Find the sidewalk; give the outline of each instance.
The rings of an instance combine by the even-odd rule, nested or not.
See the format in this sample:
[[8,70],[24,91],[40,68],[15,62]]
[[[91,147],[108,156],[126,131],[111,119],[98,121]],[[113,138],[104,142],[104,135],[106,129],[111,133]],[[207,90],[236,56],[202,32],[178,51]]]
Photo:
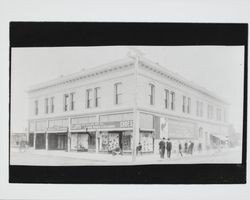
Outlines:
[[[146,164],[177,164],[206,163],[207,160],[208,164],[210,159],[220,155],[220,156],[226,153],[230,153],[230,151],[235,151],[235,149],[221,149],[220,151],[216,150],[205,151],[200,153],[196,152],[192,155],[184,154],[182,158],[181,155],[172,154],[172,156],[170,159],[165,157],[164,159],[161,159],[159,154],[148,154],[140,155],[136,156],[136,161],[132,163],[132,155],[117,155],[113,156],[112,154],[101,153],[77,152],[71,152],[52,150],[48,151],[44,150],[38,150],[28,149],[27,151],[21,154],[38,155],[59,158],[57,157],[65,158],[78,159],[86,161],[95,163],[97,165],[122,165],[127,164],[125,165]],[[12,152],[19,152],[19,149],[12,149]]]

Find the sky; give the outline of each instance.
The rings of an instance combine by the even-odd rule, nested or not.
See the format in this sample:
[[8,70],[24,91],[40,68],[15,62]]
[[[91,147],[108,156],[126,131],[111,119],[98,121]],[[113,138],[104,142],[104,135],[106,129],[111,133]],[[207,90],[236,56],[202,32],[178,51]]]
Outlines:
[[[229,122],[233,124],[236,130],[241,133],[242,129],[243,103],[243,86],[244,64],[244,46],[134,46],[143,53],[145,57],[176,73],[216,94],[229,102],[230,106],[229,115]],[[85,69],[111,62],[116,60],[125,58],[129,52],[129,48],[125,46],[107,46],[103,47],[47,47],[11,48],[11,132],[23,132],[27,126],[28,112],[28,96],[26,92],[30,86],[60,77],[62,75],[67,75]]]

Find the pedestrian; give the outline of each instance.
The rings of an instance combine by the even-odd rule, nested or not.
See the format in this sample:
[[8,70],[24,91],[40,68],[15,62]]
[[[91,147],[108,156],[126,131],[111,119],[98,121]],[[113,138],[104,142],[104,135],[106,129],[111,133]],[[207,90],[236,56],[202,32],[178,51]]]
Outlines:
[[184,145],[184,152],[187,153],[188,153],[188,145],[187,140]]
[[142,146],[140,142],[139,142],[138,146],[136,148],[136,153],[138,156],[139,152],[141,156],[142,154]]
[[192,156],[193,152],[194,144],[192,141],[190,144],[190,153]]
[[179,143],[179,153],[181,156],[182,157],[183,157],[182,152],[182,145],[183,144]]
[[26,150],[26,141],[20,141],[20,145],[19,148],[20,152],[25,152]]
[[202,145],[203,144],[199,143],[198,148],[198,149],[199,154],[202,150]]
[[167,157],[170,158],[171,157],[172,143],[169,138],[168,138],[166,146],[167,152]]
[[188,146],[188,148],[187,153],[190,154],[191,154],[191,141],[189,141]]
[[159,146],[160,158],[164,159],[165,151],[165,138],[164,138],[159,142]]

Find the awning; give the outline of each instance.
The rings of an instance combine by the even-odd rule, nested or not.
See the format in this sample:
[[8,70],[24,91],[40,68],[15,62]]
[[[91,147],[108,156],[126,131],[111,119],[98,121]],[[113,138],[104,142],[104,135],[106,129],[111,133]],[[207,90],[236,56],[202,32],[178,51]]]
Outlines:
[[228,137],[223,135],[217,135],[211,134],[212,136],[224,141],[228,140]]

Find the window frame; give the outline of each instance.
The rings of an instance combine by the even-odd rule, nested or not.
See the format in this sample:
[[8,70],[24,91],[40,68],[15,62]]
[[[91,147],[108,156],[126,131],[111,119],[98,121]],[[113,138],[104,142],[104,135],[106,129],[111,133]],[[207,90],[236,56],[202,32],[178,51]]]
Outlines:
[[100,93],[100,87],[95,87],[94,90],[94,100],[95,98],[94,102],[94,106],[96,107],[100,107],[100,98],[101,100]]
[[122,83],[123,82],[118,82],[114,84],[114,104],[116,105],[120,105],[122,102],[122,92],[120,91],[119,93],[119,88],[121,91]]
[[165,97],[164,104],[165,102],[165,109],[169,109],[169,93],[170,93],[168,89],[164,89]]
[[37,100],[34,101],[35,107],[35,115],[38,115],[39,113],[39,101]]
[[149,99],[150,97],[149,102],[150,105],[155,105],[155,85],[151,83],[149,83],[150,90]]
[[49,114],[49,98],[45,98],[44,107],[45,114]]
[[171,98],[171,110],[174,111],[175,109],[175,92],[173,91],[170,92]]
[[89,109],[93,106],[91,104],[93,103],[91,103],[93,98],[90,97],[94,94],[92,92],[94,91],[90,88],[86,90],[86,108]]

